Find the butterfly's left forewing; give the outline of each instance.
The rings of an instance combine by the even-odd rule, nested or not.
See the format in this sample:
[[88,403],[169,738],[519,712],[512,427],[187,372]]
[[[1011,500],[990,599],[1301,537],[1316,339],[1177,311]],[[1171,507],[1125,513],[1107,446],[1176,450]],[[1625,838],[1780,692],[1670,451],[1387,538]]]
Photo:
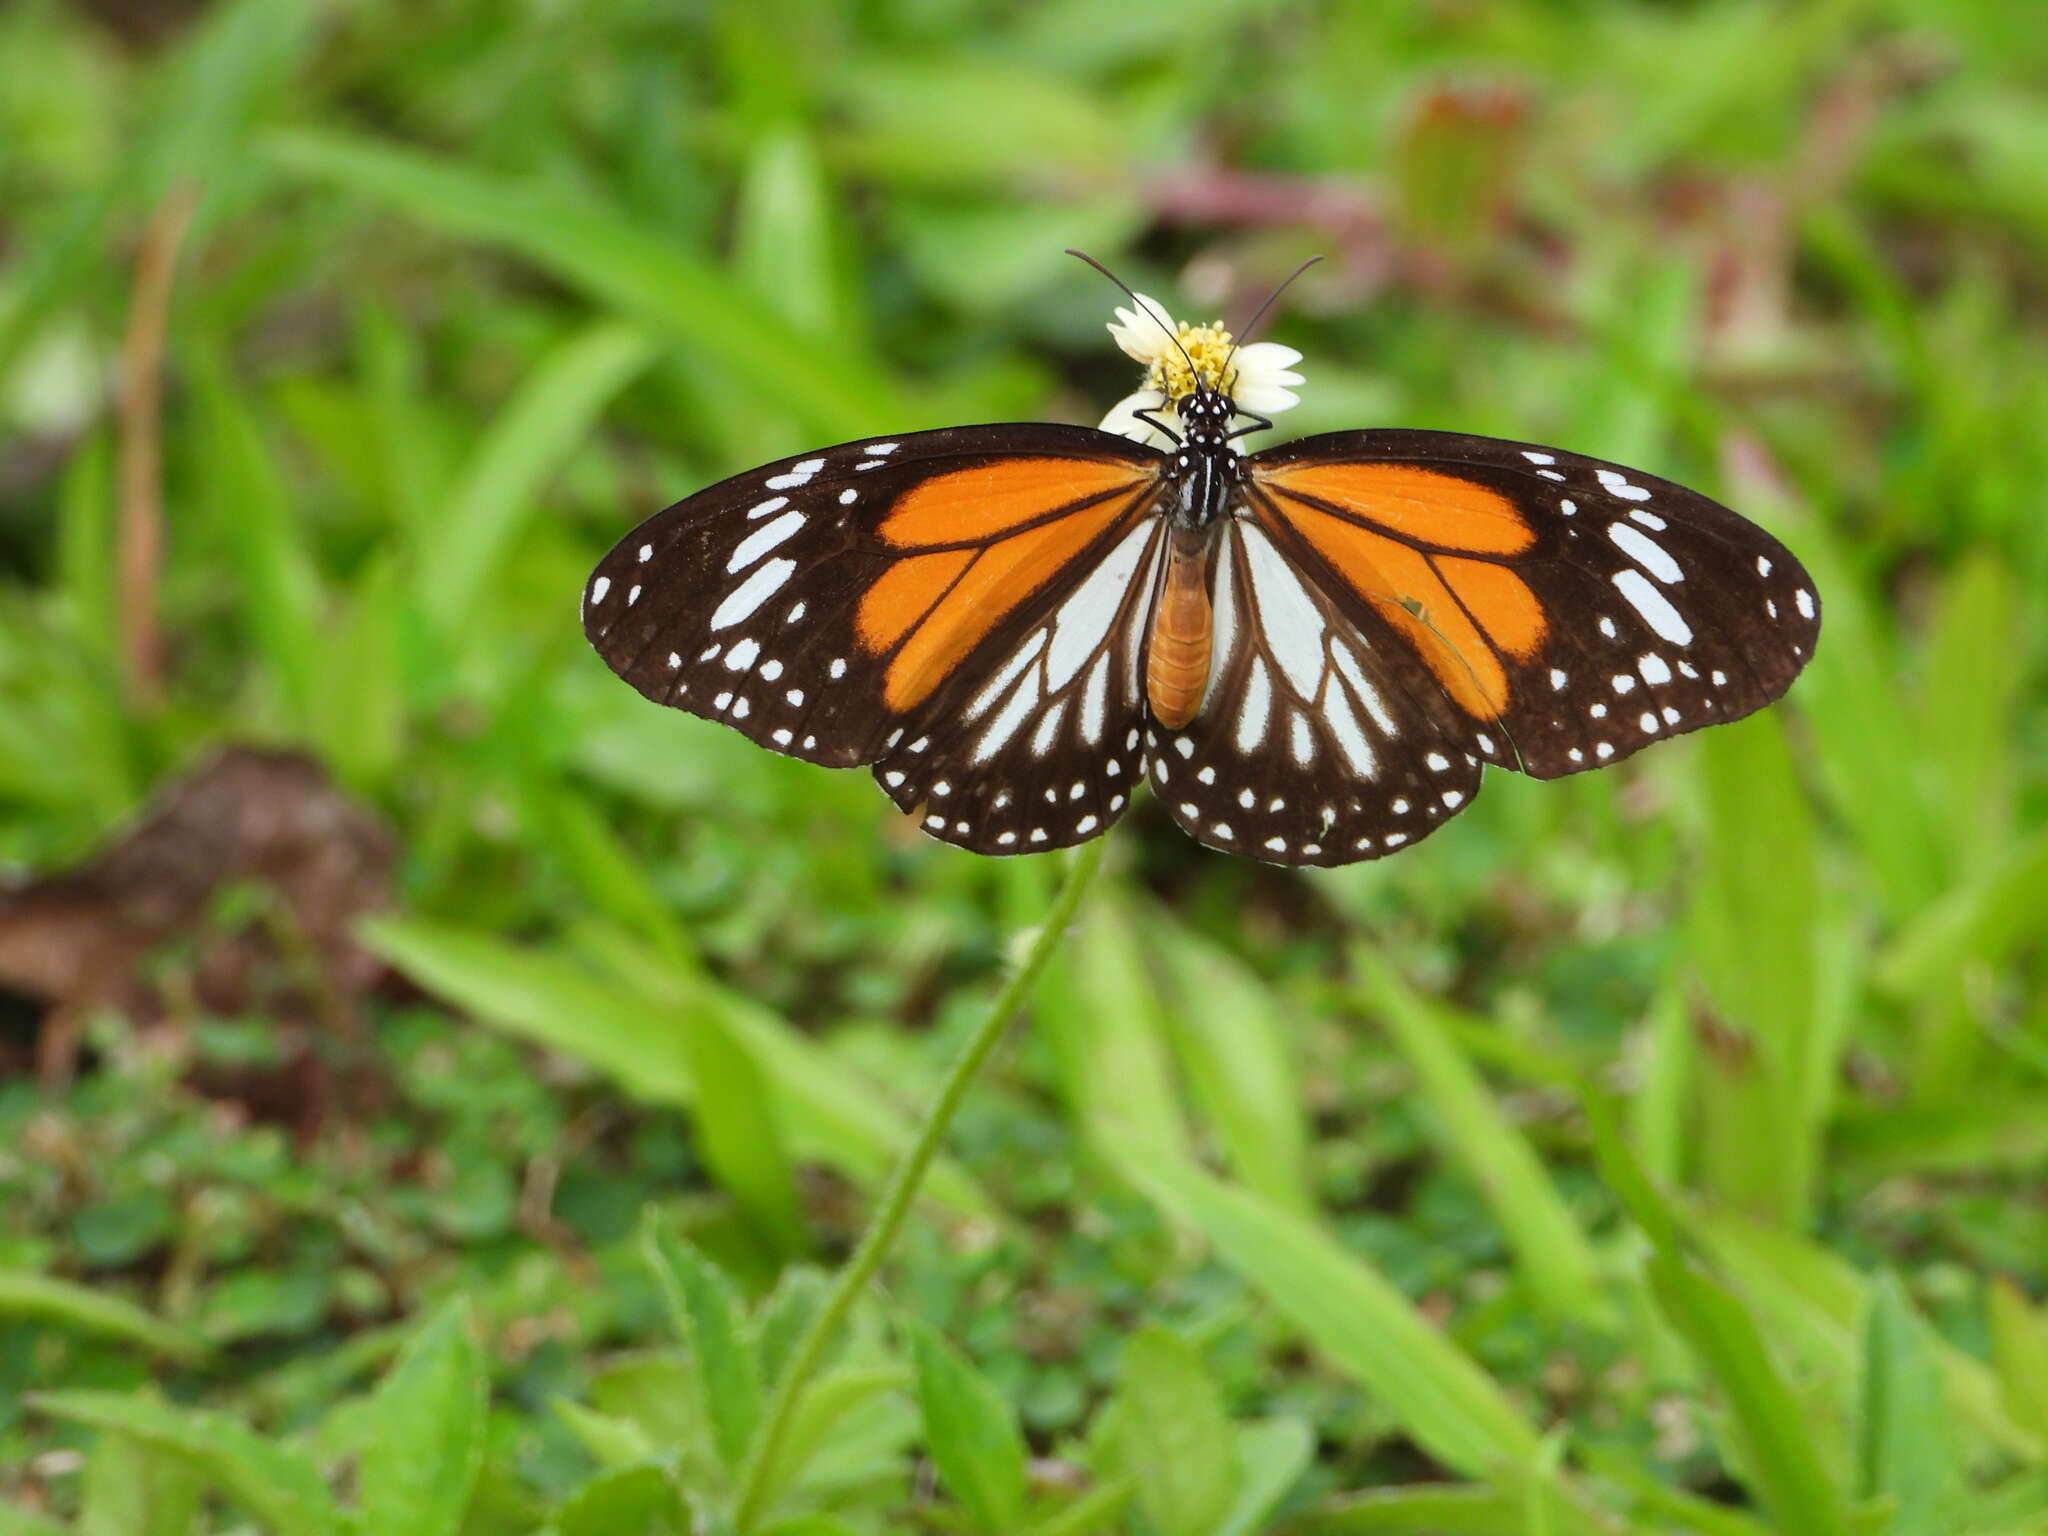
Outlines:
[[[1044,424],[948,429],[852,443],[772,464],[713,486],[649,519],[601,561],[584,593],[585,632],[606,662],[647,697],[730,725],[772,750],[837,767],[868,764],[899,807],[921,810],[932,834],[983,852],[1029,852],[1082,840],[1123,810],[1129,787],[1105,782],[1112,741],[1128,737],[1142,705],[1131,683],[1143,626],[1136,616],[1155,544],[1156,453],[1091,429]],[[1028,817],[1022,799],[1048,773],[1060,779],[1063,804]]]

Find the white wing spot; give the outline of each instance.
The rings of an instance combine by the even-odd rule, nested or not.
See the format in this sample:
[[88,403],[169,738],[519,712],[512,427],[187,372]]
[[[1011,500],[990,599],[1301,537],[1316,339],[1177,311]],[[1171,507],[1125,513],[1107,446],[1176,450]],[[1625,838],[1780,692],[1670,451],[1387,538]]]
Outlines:
[[779,678],[783,670],[783,665],[779,659],[770,659],[762,664],[758,670],[759,676],[764,680],[772,682]]
[[772,733],[772,739],[779,745],[788,746],[793,738],[793,733],[786,728],[780,728]]
[[1727,679],[1726,675],[1723,671],[1716,669],[1711,674],[1711,681],[1714,687],[1721,687],[1726,685]]
[[1194,744],[1191,738],[1185,736],[1177,737],[1174,743],[1176,749],[1185,760],[1192,757],[1194,750]]
[[1646,653],[1638,658],[1638,671],[1645,682],[1652,685],[1660,685],[1671,681],[1672,672],[1662,657],[1654,653]]
[[683,660],[680,654],[675,652],[669,653],[668,664],[671,670],[676,670],[681,668]]
[[1612,639],[1618,637],[1618,630],[1611,616],[1602,616],[1598,622],[1598,626],[1602,634],[1606,637]]
[[1632,485],[1619,473],[1609,468],[1596,471],[1596,477],[1609,492],[1618,498],[1630,501],[1647,501],[1651,493],[1646,489]]
[[728,670],[743,671],[750,667],[760,651],[758,643],[749,636],[734,644],[726,656],[724,664]]
[[1076,833],[1085,834],[1092,832],[1099,823],[1099,819],[1095,814],[1091,813],[1082,818],[1076,825]]
[[1441,772],[1447,770],[1451,765],[1448,759],[1440,753],[1432,752],[1427,755],[1425,760],[1429,768],[1434,771]]
[[1550,681],[1554,691],[1560,691],[1568,684],[1568,675],[1560,669],[1551,669],[1550,674]]
[[1109,802],[1109,810],[1113,813],[1120,811],[1126,802],[1126,797],[1120,793],[1112,796]]
[[885,455],[894,451],[900,445],[895,441],[887,441],[865,445],[862,451],[866,454],[873,456]]
[[1014,831],[1004,831],[998,835],[996,840],[999,846],[1008,846],[1016,841],[1016,835]]
[[907,750],[913,753],[922,753],[930,746],[929,737],[920,737],[909,745]]
[[1247,809],[1253,808],[1255,801],[1255,794],[1250,788],[1242,789],[1237,798],[1241,806]]
[[1683,570],[1667,551],[1637,529],[1625,523],[1617,522],[1609,525],[1607,531],[1610,540],[1661,582],[1668,585],[1683,580]]
[[855,465],[855,471],[868,471],[882,466],[885,461],[881,459],[868,459]]
[[722,644],[714,643],[701,652],[699,659],[701,663],[715,659],[722,649]]
[[944,828],[945,822],[944,815],[932,814],[926,817],[924,823],[926,827],[936,829]]
[[1757,558],[1756,565],[1758,573],[1761,577],[1768,577],[1772,569],[1772,562],[1766,557],[1761,555]]
[[638,552],[638,559],[640,563],[646,563],[651,559],[653,552],[653,545],[649,543],[643,543]]
[[643,590],[641,585],[636,584],[629,589],[626,602],[629,607],[636,603]]
[[1387,835],[1384,840],[1388,848],[1398,847],[1408,841],[1408,833],[1396,832]]
[[1809,590],[1802,588],[1796,591],[1794,595],[1795,604],[1801,617],[1811,620],[1815,615],[1815,608],[1812,596]]
[[1593,718],[1604,718],[1608,712],[1608,706],[1604,703],[1597,702],[1589,707],[1588,713]]
[[1577,763],[1583,761],[1584,755],[1581,749],[1575,747],[1570,749],[1567,754],[1570,761]]
[[744,582],[725,597],[710,616],[709,627],[714,632],[750,617],[796,570],[796,562],[785,558],[769,559],[757,566]]
[[1191,820],[1197,819],[1199,815],[1199,808],[1194,802],[1181,802],[1179,810],[1183,816]]
[[1213,765],[1205,765],[1197,774],[1198,782],[1207,785],[1214,784],[1216,777],[1216,773]]
[[1665,723],[1676,724],[1680,718],[1680,713],[1675,707],[1665,706],[1662,711]]
[[992,809],[1002,809],[1010,803],[1012,798],[1010,791],[1006,789],[999,792],[992,801]]
[[941,780],[932,785],[932,794],[943,797],[950,794],[952,787],[949,781]]
[[1212,824],[1212,832],[1215,836],[1226,839],[1234,839],[1234,832],[1229,824],[1220,821]]
[[746,514],[747,520],[753,520],[773,513],[788,505],[790,498],[783,496],[777,496],[765,500],[750,508]]
[[1640,509],[1632,509],[1628,515],[1631,520],[1654,531],[1665,531],[1668,526],[1665,520],[1653,513]]
[[843,658],[836,658],[832,663],[828,673],[833,680],[843,678],[847,670],[847,661]]
[[1566,476],[1561,472],[1551,469],[1540,469],[1536,472],[1544,478],[1561,483],[1565,482]]
[[1559,507],[1563,515],[1568,517],[1574,516],[1577,510],[1575,502],[1570,498],[1560,499]]
[[1064,716],[1065,702],[1061,701],[1052,705],[1041,719],[1032,741],[1032,751],[1042,757],[1052,749]]
[[1306,765],[1312,760],[1314,753],[1314,738],[1306,716],[1298,713],[1292,716],[1290,722],[1291,751],[1297,762]]
[[1461,805],[1465,798],[1462,792],[1453,790],[1443,792],[1441,799],[1444,806],[1454,809]]
[[804,702],[805,694],[801,689],[791,689],[786,692],[785,697],[788,703],[793,707],[801,707]]
[[1548,453],[1531,450],[1521,450],[1522,456],[1532,463],[1540,465],[1550,465],[1556,462],[1555,456]]
[[792,624],[801,621],[806,611],[806,604],[800,601],[791,607],[784,622]]
[[905,779],[905,774],[899,770],[890,770],[884,773],[885,783],[891,788],[901,786]]
[[719,693],[714,700],[714,707],[721,712],[727,709],[733,696],[730,690]]
[[1612,745],[1604,741],[1596,744],[1595,751],[1596,755],[1603,760],[1612,756],[1614,752]]
[[1692,642],[1694,632],[1672,604],[1636,570],[1626,569],[1614,574],[1611,579],[1616,588],[1660,637],[1671,643],[1682,646]]
[[1284,853],[1287,849],[1287,843],[1283,838],[1276,836],[1266,840],[1263,846],[1271,851]]
[[1043,827],[1031,829],[1030,842],[1041,843],[1047,841],[1047,833]]
[[1639,723],[1642,730],[1647,734],[1656,732],[1659,728],[1659,721],[1653,712],[1646,711],[1640,716]]
[[1285,808],[1286,802],[1284,798],[1275,796],[1269,803],[1267,808],[1269,813],[1275,813]]
[[590,590],[590,600],[593,605],[601,603],[609,591],[611,585],[610,578],[603,576],[598,576],[593,580]]
[[838,500],[841,505],[852,505],[858,498],[858,490],[851,488],[847,488],[840,493]]
[[1391,804],[1390,808],[1394,814],[1405,814],[1410,808],[1410,802],[1404,797],[1397,797]]
[[731,714],[737,719],[745,718],[751,713],[751,701],[744,697],[739,697],[733,704]]
[[1765,606],[1768,616],[1773,619],[1777,619],[1779,616],[1778,609],[1774,599],[1767,599]]
[[1070,786],[1069,798],[1076,800],[1082,798],[1086,791],[1085,781],[1077,780]]
[[1477,733],[1475,737],[1476,742],[1484,753],[1491,754],[1496,750],[1495,745],[1490,737],[1484,733]]

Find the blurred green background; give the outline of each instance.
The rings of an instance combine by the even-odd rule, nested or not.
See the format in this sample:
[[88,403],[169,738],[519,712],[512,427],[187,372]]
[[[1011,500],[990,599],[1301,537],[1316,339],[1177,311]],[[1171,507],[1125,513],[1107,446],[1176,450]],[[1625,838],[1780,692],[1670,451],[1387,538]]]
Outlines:
[[1506,776],[1426,848],[1337,872],[1294,874],[1204,853],[1141,804],[1030,1013],[973,1097],[886,1284],[806,1404],[761,1531],[1699,1533],[2048,1533],[2048,840],[2041,596],[2048,578],[2048,26],[2009,0],[1511,0],[1307,7],[1252,0],[662,4],[652,0],[16,0],[0,14],[0,849],[21,885],[0,903],[0,1533],[720,1531],[761,1392],[1060,870],[1057,858],[988,861],[923,840],[867,781],[773,758],[718,727],[643,704],[584,648],[576,600],[592,560],[640,517],[723,475],[812,445],[962,421],[1097,418],[1134,380],[1102,330],[1115,294],[1060,249],[1084,246],[1185,317],[1237,316],[1304,255],[1326,252],[1270,331],[1306,354],[1291,433],[1403,423],[1551,441],[1693,484],[1773,528],[1814,571],[1829,627],[1785,705],[1589,777],[1545,785]]

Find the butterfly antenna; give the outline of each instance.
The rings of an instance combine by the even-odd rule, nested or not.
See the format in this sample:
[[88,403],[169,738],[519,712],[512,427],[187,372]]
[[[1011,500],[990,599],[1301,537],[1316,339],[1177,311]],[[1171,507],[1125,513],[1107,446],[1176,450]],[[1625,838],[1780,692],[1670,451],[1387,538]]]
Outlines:
[[1126,284],[1104,265],[1084,252],[1069,247],[1064,253],[1081,260],[1105,276],[1130,298],[1138,311],[1153,320],[1181,354],[1188,367],[1190,375],[1195,379],[1198,393],[1203,386],[1198,371],[1175,331],[1165,324],[1164,320]]
[[1281,294],[1310,267],[1324,259],[1321,253],[1308,258],[1298,265],[1265,299],[1244,326],[1240,328],[1222,369],[1222,377],[1226,382],[1230,377],[1230,365],[1237,351]]

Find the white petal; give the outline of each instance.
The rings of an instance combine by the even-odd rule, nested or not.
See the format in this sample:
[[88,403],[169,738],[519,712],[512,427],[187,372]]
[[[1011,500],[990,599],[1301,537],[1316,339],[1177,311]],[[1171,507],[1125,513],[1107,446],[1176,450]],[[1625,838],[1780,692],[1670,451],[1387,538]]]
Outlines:
[[1239,410],[1261,415],[1271,415],[1291,408],[1299,403],[1299,396],[1289,389],[1272,384],[1247,382],[1241,377],[1232,398]]
[[1149,311],[1152,320],[1139,310],[1119,307],[1114,311],[1118,319],[1107,327],[1121,349],[1133,359],[1148,364],[1171,351],[1178,329],[1169,313],[1153,299],[1137,293],[1136,298],[1143,311]]
[[1240,371],[1275,372],[1290,369],[1302,360],[1302,354],[1295,349],[1275,342],[1257,342],[1238,348],[1235,365]]
[[1100,430],[1161,448],[1172,447],[1171,440],[1154,430],[1149,423],[1138,420],[1135,413],[1141,409],[1158,413],[1161,419],[1178,426],[1177,418],[1171,408],[1166,407],[1163,395],[1158,390],[1139,390],[1122,399],[1105,415],[1100,424]]

